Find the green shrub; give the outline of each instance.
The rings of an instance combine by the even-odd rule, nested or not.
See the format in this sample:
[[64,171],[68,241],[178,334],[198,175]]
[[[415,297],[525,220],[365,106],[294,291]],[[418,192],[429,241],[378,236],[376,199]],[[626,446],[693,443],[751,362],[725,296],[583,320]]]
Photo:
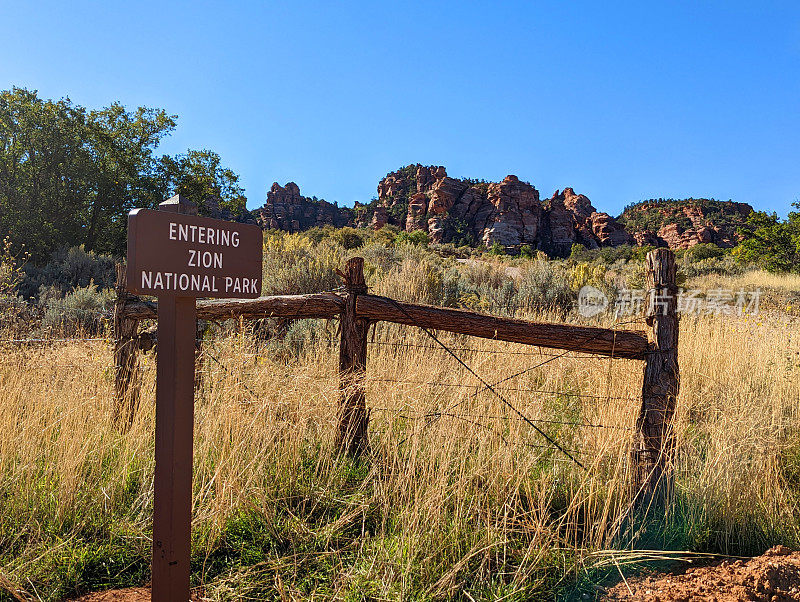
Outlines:
[[394,243],[401,229],[394,225],[388,224],[373,233],[373,240],[378,243],[388,246]]
[[360,233],[356,229],[349,227],[344,227],[334,231],[332,238],[346,250],[358,249],[364,245],[364,240]]
[[111,316],[111,310],[115,296],[112,289],[101,289],[92,283],[85,287],[77,288],[62,298],[58,297],[58,292],[56,288],[43,289],[41,295],[44,300],[44,316],[42,322],[42,327],[46,332],[62,334],[66,336],[77,336],[85,334],[95,335],[101,333]]
[[324,225],[326,226],[310,228],[301,234],[316,244],[320,243],[324,239],[332,237],[336,231],[332,225]]
[[689,248],[685,252],[685,256],[692,261],[698,261],[711,258],[717,258],[725,255],[726,251],[714,244],[708,243],[701,243]]
[[266,234],[264,243],[262,293],[267,295],[278,294],[300,294],[320,292],[338,287],[342,283],[334,271],[341,268],[346,258],[343,247],[330,238],[324,239],[318,244],[301,234],[289,234],[282,232]]
[[518,289],[516,302],[518,309],[530,311],[539,310],[556,311],[566,314],[572,307],[575,300],[575,295],[570,285],[570,277],[565,268],[552,262],[533,261],[523,270],[518,283]]
[[8,236],[0,244],[0,299],[11,297],[16,297],[16,291],[18,286],[24,277],[22,270],[18,264],[25,262],[25,257],[20,257],[12,251],[12,244]]
[[61,292],[62,296],[77,288],[85,288],[91,286],[95,286],[100,289],[114,288],[116,280],[116,262],[112,256],[95,253],[91,251],[87,252],[82,245],[61,250],[53,254],[51,261],[41,267],[28,264],[23,269],[26,275],[19,286],[20,295],[27,299],[38,297],[39,290],[55,288]]
[[395,239],[395,244],[410,244],[425,247],[429,246],[430,240],[428,233],[422,230],[417,230],[410,232],[401,232]]
[[494,256],[501,256],[506,255],[505,248],[498,242],[494,242],[488,251],[488,254]]

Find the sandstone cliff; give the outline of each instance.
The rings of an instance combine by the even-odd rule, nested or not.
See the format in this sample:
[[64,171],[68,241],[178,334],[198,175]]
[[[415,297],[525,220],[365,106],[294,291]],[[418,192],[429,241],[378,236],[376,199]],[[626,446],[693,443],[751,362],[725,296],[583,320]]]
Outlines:
[[518,250],[524,245],[558,256],[569,254],[572,244],[579,242],[592,249],[604,245],[635,244],[634,240],[612,216],[597,211],[586,196],[577,194],[570,188],[555,193],[552,198],[542,201],[536,188],[512,175],[496,183],[447,177],[445,167],[414,165],[391,173],[379,183],[376,211],[381,216],[374,224],[392,223],[408,231],[427,230],[434,242],[490,246],[498,245],[510,251]]
[[554,193],[550,198],[542,200],[537,188],[511,174],[494,183],[477,180],[451,178],[443,166],[426,166],[418,164],[406,166],[389,174],[378,183],[376,199],[366,205],[357,203],[352,209],[314,198],[303,197],[297,185],[291,181],[282,187],[275,182],[268,193],[266,205],[252,213],[262,227],[296,232],[323,225],[381,228],[389,224],[408,231],[425,230],[433,242],[490,247],[497,245],[511,252],[519,251],[523,245],[543,251],[552,256],[568,256],[574,243],[579,243],[591,249],[603,246],[634,245],[667,246],[674,248],[687,248],[703,241],[729,247],[736,243],[736,232],[752,209],[748,204],[691,199],[686,201],[648,201],[629,206],[619,218],[597,211],[588,197],[569,188]]
[[712,243],[722,247],[733,247],[740,241],[738,230],[746,226],[746,218],[754,210],[749,204],[705,199],[659,199],[640,202],[626,208],[620,218],[627,231],[632,233],[638,244],[651,244],[655,246],[668,246],[672,248],[688,248],[701,243]]
[[316,226],[330,225],[336,227],[341,227],[352,223],[352,210],[345,208],[339,208],[337,204],[302,196],[298,186],[293,182],[289,182],[282,188],[276,181],[268,193],[265,205],[253,212],[258,224],[264,229],[278,229],[290,232],[300,232]]

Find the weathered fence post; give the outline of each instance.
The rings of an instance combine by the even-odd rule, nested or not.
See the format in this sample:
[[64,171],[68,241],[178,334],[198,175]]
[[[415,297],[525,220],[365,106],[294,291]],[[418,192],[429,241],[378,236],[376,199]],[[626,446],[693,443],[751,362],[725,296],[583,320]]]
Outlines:
[[640,500],[651,500],[658,489],[668,496],[671,490],[672,476],[670,472],[674,449],[674,436],[672,423],[679,389],[677,297],[675,257],[672,251],[663,247],[649,253],[646,260],[648,296],[647,323],[652,329],[651,350],[646,354],[642,395],[642,403],[637,422],[637,437],[634,453],[636,490]]
[[121,430],[127,430],[131,425],[139,405],[140,383],[140,370],[138,354],[139,348],[137,333],[139,319],[126,316],[125,308],[126,304],[133,296],[126,291],[126,272],[124,264],[117,264],[116,296],[113,325],[114,346],[115,385],[114,423]]
[[363,258],[356,257],[347,261],[341,274],[347,294],[343,309],[340,315],[340,326],[341,334],[339,359],[340,391],[339,419],[336,442],[339,450],[350,455],[358,455],[368,449],[368,430],[369,415],[366,406],[364,382],[367,358],[367,340],[369,320],[356,317],[356,299],[359,294],[367,294],[367,289],[363,272]]

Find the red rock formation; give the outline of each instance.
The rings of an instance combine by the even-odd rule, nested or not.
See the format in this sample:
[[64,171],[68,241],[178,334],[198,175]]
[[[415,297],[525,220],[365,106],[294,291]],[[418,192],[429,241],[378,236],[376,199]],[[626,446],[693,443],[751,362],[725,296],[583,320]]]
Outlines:
[[[736,228],[752,210],[748,204],[700,200],[642,203],[628,208],[620,221],[606,213],[596,211],[589,198],[568,187],[541,203],[537,189],[511,174],[499,183],[488,183],[449,177],[444,167],[415,164],[388,174],[378,183],[378,203],[358,204],[352,209],[340,208],[335,204],[303,197],[296,184],[290,182],[283,187],[273,183],[264,206],[253,213],[263,228],[278,228],[294,232],[327,224],[336,226],[353,225],[378,229],[390,223],[408,231],[426,230],[433,242],[464,244],[500,245],[512,251],[526,244],[556,256],[566,256],[575,242],[590,248],[631,244],[688,248],[700,242],[732,247],[738,241]],[[636,224],[655,224],[654,231],[636,230]],[[712,223],[720,213],[725,217],[722,225]]]
[[618,246],[624,244],[634,244],[635,240],[633,238],[616,219],[606,213],[598,212],[592,212],[586,222],[590,225],[591,231],[599,246]]
[[434,215],[440,215],[450,211],[460,196],[468,186],[464,182],[449,177],[443,176],[433,182],[427,190],[430,200],[428,212]]
[[689,199],[681,201],[656,201],[639,203],[629,208],[622,215],[631,223],[630,228],[635,228],[636,221],[644,214],[652,216],[648,222],[653,223],[652,215],[658,228],[657,233],[649,230],[634,231],[633,235],[638,244],[660,245],[675,248],[688,248],[701,243],[712,243],[722,247],[731,247],[738,243],[740,239],[737,229],[746,226],[746,218],[754,209],[748,204],[729,201],[711,201],[707,199]]
[[423,192],[417,192],[412,195],[408,205],[408,212],[406,220],[406,231],[422,230],[426,230],[427,221],[424,219],[427,213],[428,205],[428,200],[427,195]]
[[331,225],[337,227],[348,225],[349,221],[349,215],[341,210],[337,205],[323,201],[316,201],[302,196],[298,186],[293,182],[289,182],[282,188],[276,181],[268,192],[266,204],[261,208],[253,212],[259,225],[265,229],[279,229],[291,232],[299,232],[316,226]]
[[641,231],[633,234],[634,242],[639,246],[650,246],[655,247],[662,246],[662,242],[656,235],[649,231]]
[[370,227],[377,230],[387,225],[388,221],[387,215],[387,211],[385,206],[380,204],[375,207],[375,210],[370,223]]
[[508,175],[502,182],[490,184],[488,188],[488,200],[494,208],[489,216],[481,238],[487,247],[499,244],[504,247],[518,247],[524,244],[535,244],[539,233],[542,211],[538,190],[526,182],[522,182],[514,175]]
[[543,238],[539,246],[550,255],[562,256],[569,254],[572,244],[577,242],[577,221],[574,215],[566,205],[564,195],[556,191],[553,196],[546,203]]

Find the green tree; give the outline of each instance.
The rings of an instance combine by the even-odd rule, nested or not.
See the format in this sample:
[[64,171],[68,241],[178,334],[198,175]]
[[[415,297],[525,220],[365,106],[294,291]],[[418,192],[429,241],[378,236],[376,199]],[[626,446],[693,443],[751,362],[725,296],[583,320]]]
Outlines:
[[91,111],[73,103],[67,98],[56,101],[40,99],[36,91],[14,88],[0,92],[0,237],[10,236],[14,242],[24,242],[34,261],[43,261],[56,248],[84,244],[87,249],[121,254],[124,247],[128,211],[133,207],[152,207],[163,198],[165,188],[159,159],[153,153],[160,142],[175,126],[175,118],[162,110],[141,107],[132,112],[116,103],[106,108]]
[[364,244],[363,238],[357,230],[351,227],[344,227],[334,231],[333,238],[343,247],[349,250],[359,248]]
[[[794,211],[788,214],[787,220],[783,221],[779,219],[776,213],[754,212],[748,217],[749,229],[743,229],[739,232],[745,238],[735,250],[735,255],[739,258],[746,261],[752,261],[761,265],[767,270],[777,272],[785,271],[800,272],[800,212]],[[800,210],[800,202],[794,202],[793,207]]]
[[396,244],[411,244],[426,247],[430,244],[430,238],[428,233],[422,230],[414,230],[416,231],[408,232],[404,231],[399,233],[393,242]]
[[[185,154],[173,157],[165,156],[161,159],[162,177],[167,181],[170,193],[184,195],[197,204],[201,215],[211,215],[215,217],[226,217],[234,219],[241,219],[248,215],[246,204],[247,200],[243,189],[239,184],[239,176],[230,169],[222,166],[221,158],[217,153],[207,149],[201,150],[190,150]],[[216,214],[220,211],[221,215]]]

